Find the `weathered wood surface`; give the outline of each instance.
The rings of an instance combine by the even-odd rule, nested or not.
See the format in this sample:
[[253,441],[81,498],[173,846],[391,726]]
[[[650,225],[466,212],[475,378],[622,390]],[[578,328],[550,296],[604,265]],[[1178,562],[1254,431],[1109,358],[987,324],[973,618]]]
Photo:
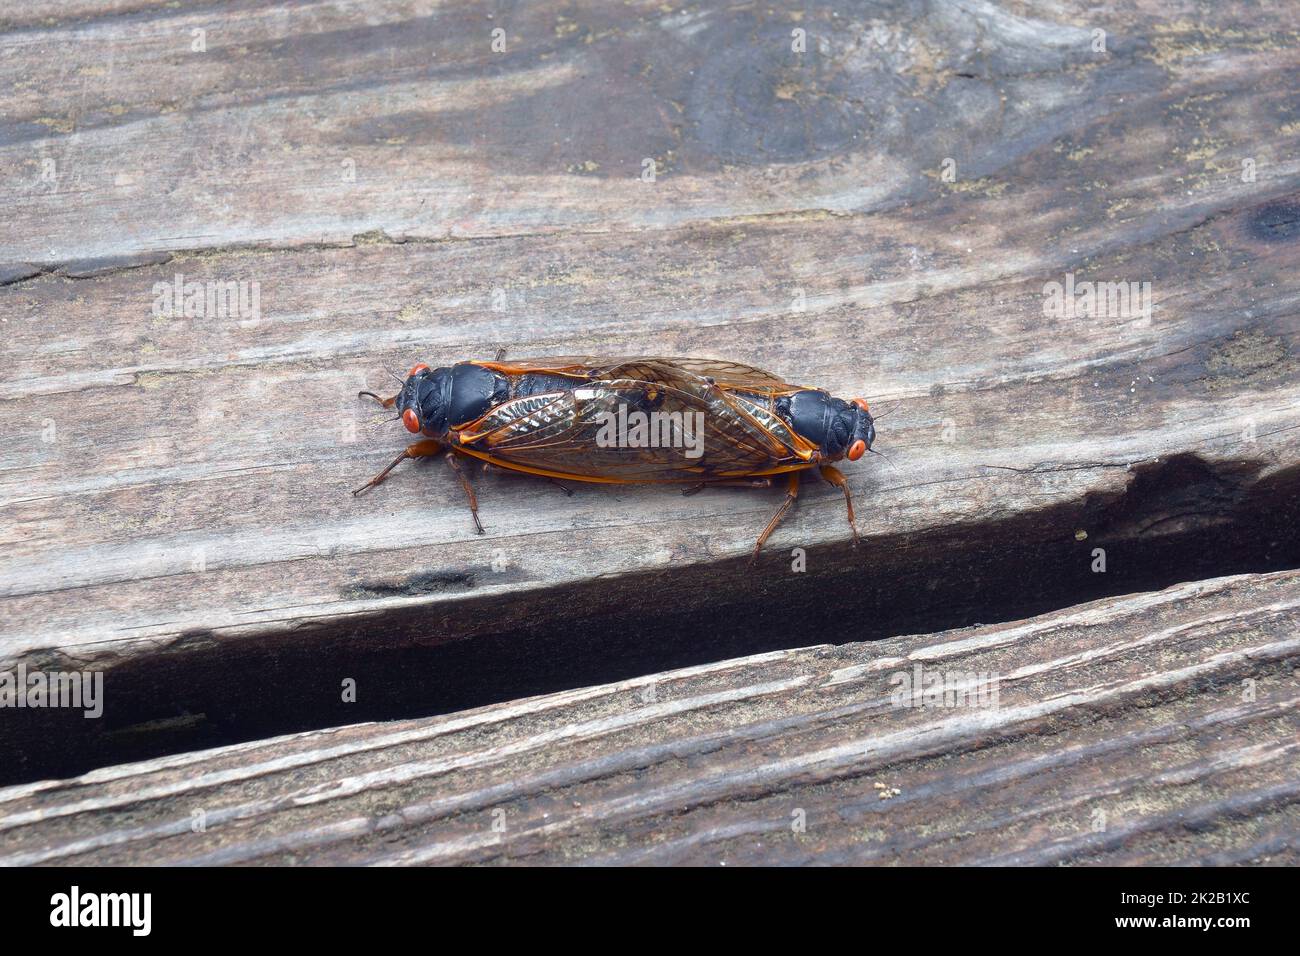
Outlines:
[[[1102,14],[1083,4],[886,4],[785,14],[750,5],[532,4],[489,16],[478,3],[238,4],[179,9],[161,1],[27,5],[0,18],[0,179],[3,349],[0,376],[0,666],[143,668],[83,735],[270,704],[242,690],[253,673],[294,699],[285,716],[337,703],[339,680],[378,653],[494,634],[516,652],[540,623],[607,611],[650,624],[665,612],[756,599],[797,612],[857,601],[870,625],[924,610],[963,547],[966,568],[1022,547],[1021,566],[944,604],[972,620],[1032,569],[1031,549],[1051,546],[1085,576],[1097,541],[1121,569],[1151,540],[1264,568],[1295,552],[1293,491],[1300,481],[1300,321],[1300,7],[1219,4],[1171,21],[1162,3]],[[810,486],[756,575],[740,563],[780,494],[587,488],[566,499],[547,483],[502,476],[478,480],[486,537],[474,536],[457,486],[441,467],[407,469],[364,500],[348,495],[404,443],[399,425],[373,431],[355,390],[384,387],[387,369],[487,355],[503,344],[516,353],[723,354],[889,408],[877,443],[894,467],[872,458],[849,469],[867,545],[852,554],[837,493]],[[180,275],[197,282],[257,281],[261,316],[155,317],[153,288]],[[1153,314],[1047,318],[1044,286],[1078,280],[1152,282]],[[30,740],[46,731],[6,714],[0,727],[4,765],[40,772]],[[565,663],[608,654],[608,634],[573,631]],[[403,705],[438,710],[442,673]],[[717,653],[703,637],[677,655],[684,662]],[[789,574],[791,548],[807,549],[808,575]],[[808,53],[791,53],[793,28],[807,30]],[[659,163],[654,183],[639,180],[645,156]],[[489,47],[496,26],[506,30],[506,52]]]
[[[0,864],[111,863],[961,863],[1039,864],[1300,863],[1300,572],[1215,579],[1070,609],[1022,622],[875,642],[783,651],[418,721],[351,726],[94,771],[79,779],[0,789]],[[896,707],[897,675],[920,667],[955,684],[994,680],[998,694],[964,706]]]

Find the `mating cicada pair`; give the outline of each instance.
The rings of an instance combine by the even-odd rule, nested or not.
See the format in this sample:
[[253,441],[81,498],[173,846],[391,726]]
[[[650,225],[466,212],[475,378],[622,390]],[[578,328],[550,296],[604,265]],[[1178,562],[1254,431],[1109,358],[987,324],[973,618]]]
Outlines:
[[686,494],[711,486],[770,487],[776,477],[786,476],[788,494],[755,543],[754,557],[796,499],[800,473],[813,468],[843,492],[855,546],[858,538],[848,483],[833,463],[845,458],[855,462],[871,449],[875,436],[874,421],[865,399],[840,400],[819,389],[795,386],[762,369],[723,360],[646,357],[627,358],[561,357],[505,361],[500,354],[494,361],[473,361],[432,369],[421,363],[411,369],[398,394],[388,398],[362,392],[398,412],[407,430],[421,437],[354,495],[378,484],[403,460],[445,453],[467,493],[476,529],[482,534],[474,492],[458,460],[463,455],[505,469],[563,481],[686,484]]

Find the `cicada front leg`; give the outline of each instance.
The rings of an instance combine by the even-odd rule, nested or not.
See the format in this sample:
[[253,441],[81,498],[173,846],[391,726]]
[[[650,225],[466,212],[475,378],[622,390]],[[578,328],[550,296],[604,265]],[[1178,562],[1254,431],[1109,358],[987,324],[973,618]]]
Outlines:
[[836,468],[830,465],[821,465],[819,471],[824,480],[838,488],[843,492],[847,510],[847,515],[852,535],[852,544],[855,549],[859,543],[859,535],[856,525],[851,495],[846,477]]
[[442,447],[438,441],[431,439],[426,439],[410,445],[385,468],[373,478],[364,485],[352,492],[355,497],[361,493],[382,483],[393,469],[402,462],[406,460],[433,456],[439,453]]

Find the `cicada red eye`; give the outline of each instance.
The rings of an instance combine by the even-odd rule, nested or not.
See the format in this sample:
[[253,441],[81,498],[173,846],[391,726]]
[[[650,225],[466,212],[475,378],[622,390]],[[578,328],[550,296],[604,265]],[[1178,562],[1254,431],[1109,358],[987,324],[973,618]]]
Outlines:
[[427,364],[423,363],[418,363],[412,367],[408,373],[408,377],[414,376],[422,371],[426,371],[428,368]]
[[858,461],[866,451],[866,445],[864,441],[860,439],[853,442],[847,452],[847,458],[851,461]]
[[407,408],[403,413],[402,418],[403,424],[409,432],[415,433],[419,433],[421,428],[417,413],[413,408]]
[[869,414],[869,409],[867,401],[864,398],[856,397],[851,400],[852,405],[857,406],[860,410]]

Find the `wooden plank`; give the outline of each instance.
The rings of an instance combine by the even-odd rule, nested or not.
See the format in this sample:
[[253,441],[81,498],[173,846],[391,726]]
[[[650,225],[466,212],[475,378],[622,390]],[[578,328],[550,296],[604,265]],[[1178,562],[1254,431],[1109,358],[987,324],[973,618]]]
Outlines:
[[[351,726],[97,770],[81,778],[0,789],[0,863],[368,863],[986,863],[1047,864],[1300,863],[1300,571],[1209,580],[1087,605],[1015,623],[864,643],[786,650],[422,720]],[[950,691],[948,698],[893,699],[918,670],[925,688],[936,674]]]
[[[560,671],[592,659],[615,675],[627,666],[595,629],[567,628],[573,617],[617,613],[641,622],[718,604],[775,606],[787,621],[826,623],[828,594],[875,635],[930,628],[931,599],[990,561],[1009,561],[980,588],[944,604],[976,621],[1037,566],[1071,570],[1071,600],[1115,589],[1114,578],[1170,563],[1173,581],[1199,560],[1258,569],[1296,563],[1300,368],[1295,355],[1300,281],[1300,111],[1293,9],[1267,21],[1232,3],[1172,25],[1155,9],[1107,15],[1058,7],[954,9],[927,17],[901,3],[868,18],[815,4],[800,22],[741,4],[667,14],[657,5],[534,5],[511,15],[503,57],[487,48],[493,23],[473,4],[233,4],[226,15],[141,1],[11,15],[0,48],[0,190],[11,217],[2,250],[0,401],[0,667],[93,667],[119,675],[115,723],[63,727],[78,761],[111,752],[108,733],[175,720],[235,724],[257,702],[233,690],[257,676],[300,697],[278,719],[323,723],[341,677],[379,656],[491,635],[501,643],[545,624],[570,633]],[[735,357],[888,408],[878,444],[893,466],[871,459],[850,469],[867,542],[855,555],[835,492],[810,487],[756,575],[738,571],[778,495],[596,488],[563,499],[550,485],[510,477],[479,480],[487,536],[474,536],[456,484],[438,470],[411,468],[365,500],[348,495],[402,445],[401,429],[372,430],[354,391],[386,382],[385,369],[486,355],[504,344],[517,353],[675,353]],[[1075,273],[1080,281],[1152,282],[1153,312],[1047,317],[1045,289]],[[155,316],[156,287],[179,276],[202,283],[257,282],[260,315]],[[4,772],[52,773],[33,745],[51,726],[12,719],[0,735]],[[405,691],[388,713],[464,706],[437,683]],[[816,58],[789,59],[791,23],[805,24]],[[717,654],[701,637],[647,669]],[[329,677],[310,689],[294,677],[313,659]],[[1097,545],[1112,555],[1110,578],[1088,571]],[[643,155],[664,161],[654,184],[638,179]],[[1104,57],[1090,48],[1094,20],[1110,37]],[[807,575],[790,574],[793,547],[810,556]],[[189,52],[193,29],[208,29],[206,53]]]
[[[493,13],[470,1],[393,0],[384,4],[243,2],[178,8],[164,0],[34,7],[9,13],[0,60],[0,163],[14,171],[0,185],[11,228],[4,259],[43,267],[193,248],[335,242],[379,230],[395,238],[486,237],[538,232],[655,229],[725,217],[820,211],[838,214],[886,209],[947,193],[938,176],[945,156],[957,161],[955,191],[994,201],[996,216],[969,219],[971,234],[989,228],[988,218],[1016,219],[1019,204],[1059,215],[1053,235],[1069,240],[1103,214],[1138,231],[1214,206],[1217,188],[1255,196],[1296,173],[1293,89],[1300,13],[1284,4],[1263,19],[1251,5],[1225,3],[1173,22],[1161,3],[1101,14],[1088,4],[969,5],[936,10],[899,0],[857,12],[822,1],[787,14],[748,4],[707,3],[676,10],[645,0],[623,4],[542,2]],[[1257,161],[1260,181],[1247,188],[1238,175],[1245,156]],[[663,171],[651,186],[640,179],[647,157]],[[807,53],[792,52],[793,29],[806,30]],[[493,51],[493,30],[503,30],[504,50]]]

